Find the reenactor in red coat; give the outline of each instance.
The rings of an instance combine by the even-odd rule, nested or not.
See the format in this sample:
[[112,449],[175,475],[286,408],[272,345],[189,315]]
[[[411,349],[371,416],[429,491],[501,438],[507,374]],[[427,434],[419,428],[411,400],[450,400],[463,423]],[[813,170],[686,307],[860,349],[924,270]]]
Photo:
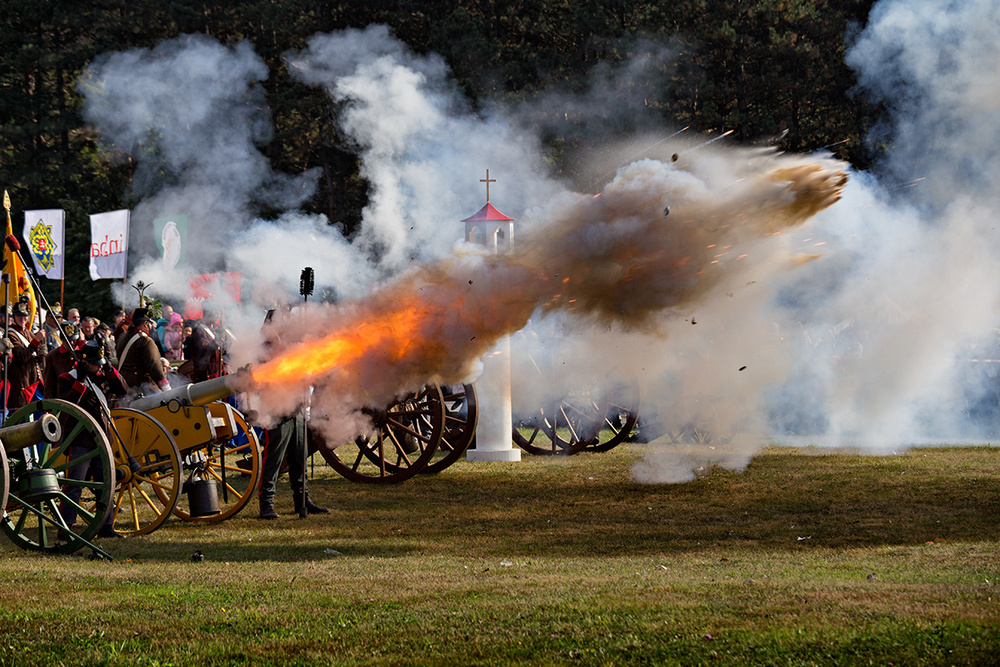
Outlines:
[[46,354],[43,375],[43,394],[45,398],[57,398],[57,381],[60,375],[69,371],[74,367],[80,350],[85,342],[75,323],[68,321],[63,321],[60,328],[59,346]]
[[26,405],[42,378],[42,367],[47,350],[44,342],[45,336],[44,332],[32,333],[30,329],[30,303],[25,299],[21,299],[13,308],[12,320],[8,333],[8,339],[5,343],[9,353],[7,375],[9,390],[6,404],[8,409],[16,409]]

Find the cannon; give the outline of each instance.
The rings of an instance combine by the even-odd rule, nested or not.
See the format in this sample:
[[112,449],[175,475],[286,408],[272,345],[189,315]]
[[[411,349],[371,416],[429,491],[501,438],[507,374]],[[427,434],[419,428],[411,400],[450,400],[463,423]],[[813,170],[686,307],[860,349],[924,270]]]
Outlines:
[[610,370],[605,376],[582,381],[574,377],[571,385],[566,385],[567,368],[574,368],[570,360],[536,355],[521,347],[538,346],[524,339],[529,334],[523,333],[514,338],[512,367],[516,373],[528,374],[529,384],[552,388],[561,386],[565,392],[555,398],[549,398],[540,405],[527,405],[528,401],[518,396],[514,397],[514,420],[512,438],[514,444],[532,455],[572,455],[583,452],[605,452],[628,440],[637,425],[640,402],[639,384],[636,378]]
[[[248,383],[249,371],[180,387],[134,400],[127,406],[110,409],[110,429],[106,434],[84,411],[70,403],[48,399],[31,403],[9,416],[7,423],[19,423],[45,412],[56,413],[65,430],[81,429],[100,431],[110,450],[104,479],[112,481],[110,504],[116,531],[124,535],[147,534],[155,530],[172,514],[187,520],[220,521],[235,515],[250,500],[259,477],[260,451],[257,438],[245,417],[231,405],[220,400],[232,396]],[[88,513],[95,514],[99,498],[91,493],[80,503]]]
[[378,484],[396,484],[419,474],[438,473],[454,463],[465,451],[473,439],[478,418],[478,402],[473,384],[449,386],[428,385],[417,391],[402,395],[383,407],[364,407],[361,411],[370,418],[372,427],[350,442],[331,447],[319,433],[310,431],[310,452],[318,451],[334,470],[351,481]]
[[[163,475],[152,488],[152,492],[162,509],[183,519],[216,522],[232,517],[243,508],[254,494],[260,474],[261,454],[258,438],[246,417],[227,400],[253,383],[249,369],[240,369],[235,373],[134,399],[127,407],[111,410],[116,423],[136,424],[136,434],[120,434],[135,448],[155,435],[158,439],[174,441],[178,454],[173,476]],[[145,428],[138,428],[144,422]]]
[[[56,417],[71,444],[84,433],[98,444],[90,477],[95,477],[94,470],[100,470],[101,483],[90,479],[80,483],[67,479],[66,484],[81,486],[85,489],[78,504],[85,519],[82,532],[65,530],[56,533],[70,550],[80,547],[79,541],[89,545],[89,538],[104,523],[95,519],[106,505],[114,515],[114,527],[121,534],[148,533],[160,526],[175,508],[179,485],[180,456],[174,441],[160,424],[146,414],[126,409],[112,409],[108,415],[111,427],[107,430],[78,405],[57,399],[45,399],[30,403],[10,415],[5,422],[6,426],[35,421],[45,414]],[[63,473],[79,462],[71,459],[59,466]]]
[[[69,553],[87,544],[100,552],[91,541],[105,521],[110,510],[115,478],[110,444],[100,425],[86,412],[74,404],[57,400],[46,400],[29,411],[29,405],[12,414],[0,429],[2,468],[0,475],[0,529],[20,548],[56,553]],[[90,461],[92,474],[83,480],[69,480],[68,471],[82,461]],[[76,507],[78,523],[71,527],[63,517],[64,509],[70,505]],[[82,491],[79,500],[74,500],[69,492],[74,486]],[[86,447],[73,447],[86,442]]]
[[605,452],[628,440],[637,423],[639,399],[638,385],[633,383],[596,382],[591,386],[581,386],[543,405],[532,414],[516,416],[512,436],[513,442],[526,452],[537,455],[571,455],[583,452]]

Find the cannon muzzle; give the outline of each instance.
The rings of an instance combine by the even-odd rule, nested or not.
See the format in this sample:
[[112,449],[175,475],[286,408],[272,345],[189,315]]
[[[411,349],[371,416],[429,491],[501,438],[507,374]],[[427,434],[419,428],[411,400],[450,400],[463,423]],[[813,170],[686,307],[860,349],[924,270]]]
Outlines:
[[13,451],[43,442],[56,443],[62,438],[61,427],[58,418],[49,413],[45,413],[37,420],[0,428],[0,441],[5,451]]
[[253,377],[249,368],[241,368],[235,373],[222,376],[201,382],[189,384],[166,391],[133,400],[127,407],[135,410],[148,411],[168,404],[175,401],[180,405],[203,405],[224,399],[249,388],[253,385]]

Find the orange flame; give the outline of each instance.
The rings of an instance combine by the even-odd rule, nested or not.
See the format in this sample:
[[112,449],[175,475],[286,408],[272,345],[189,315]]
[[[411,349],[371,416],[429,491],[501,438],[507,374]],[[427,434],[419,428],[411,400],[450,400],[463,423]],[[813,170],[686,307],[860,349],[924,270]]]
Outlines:
[[373,351],[378,350],[391,361],[402,358],[413,343],[414,335],[420,323],[427,316],[426,309],[415,303],[405,307],[352,323],[318,340],[302,342],[286,352],[279,355],[252,371],[255,382],[262,384],[297,382],[323,376],[360,360]]

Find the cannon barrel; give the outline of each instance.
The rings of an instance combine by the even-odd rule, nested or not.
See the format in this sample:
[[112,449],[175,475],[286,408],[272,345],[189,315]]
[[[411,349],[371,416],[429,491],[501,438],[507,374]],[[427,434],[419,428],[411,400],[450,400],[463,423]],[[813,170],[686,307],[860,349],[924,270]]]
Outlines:
[[0,428],[0,440],[5,451],[14,451],[42,442],[57,443],[62,437],[61,427],[58,418],[51,414],[45,413],[37,420]]
[[164,406],[173,401],[177,401],[180,405],[202,405],[221,400],[247,389],[254,383],[251,371],[247,368],[241,368],[235,373],[196,383],[192,383],[179,387],[133,400],[127,407],[137,410],[147,411]]

